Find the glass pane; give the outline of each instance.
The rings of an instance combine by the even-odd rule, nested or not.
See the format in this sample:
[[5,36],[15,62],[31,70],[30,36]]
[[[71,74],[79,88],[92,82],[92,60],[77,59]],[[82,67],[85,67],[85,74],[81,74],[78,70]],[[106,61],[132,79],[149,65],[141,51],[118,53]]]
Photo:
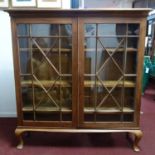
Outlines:
[[137,70],[137,52],[127,52],[126,67],[125,73],[128,74],[136,74]]
[[113,51],[114,52],[118,47],[120,49],[125,48],[125,38],[119,37],[107,37],[101,38],[102,37],[98,38],[98,48],[104,48],[108,51]]
[[135,102],[136,86],[136,77],[125,77],[125,83],[124,98],[124,102],[123,113],[124,111],[123,117],[123,121],[127,122],[131,122],[134,121],[134,116]]
[[34,60],[33,58],[33,73],[36,78],[44,85],[46,85],[46,82],[50,82],[50,80],[56,80],[59,76],[59,72],[52,62],[47,61],[47,59],[43,58],[42,59],[40,62],[39,60],[35,58]]
[[97,109],[98,112],[103,110],[102,107],[103,105],[101,104],[105,102],[104,101],[106,98],[108,94],[108,92],[105,85],[104,87],[101,82],[97,80],[97,84],[96,91],[97,95],[96,93],[96,101],[97,99],[96,103]]
[[41,121],[56,121],[60,120],[60,115],[59,111],[58,113],[44,112],[46,111],[42,112],[36,112],[36,120]]
[[84,45],[85,49],[90,51],[95,50],[96,50],[96,38],[86,38],[85,41]]
[[97,114],[96,119],[97,122],[115,122],[119,121],[119,123],[121,119],[121,115],[119,114]]
[[[25,77],[22,78],[23,93],[24,105],[27,101],[31,105],[26,110],[27,103],[23,110],[24,111],[23,115],[25,119],[29,120],[48,121],[72,121],[72,75],[71,77],[72,69],[72,38],[70,37],[59,38],[60,33],[64,36],[71,36],[72,28],[69,24],[64,25],[64,24],[60,25],[56,24],[31,24],[31,35],[34,36],[32,39],[26,38],[19,38],[20,56],[20,61],[21,73],[26,74],[31,74],[33,70],[33,79]],[[31,47],[32,49],[32,60],[31,57]],[[25,35],[26,33],[24,30],[23,34]],[[22,30],[19,30],[20,35]],[[34,84],[34,91],[32,88]],[[70,75],[64,75],[68,73]],[[34,108],[32,104],[32,103],[34,103]],[[33,96],[33,91],[34,93],[34,99]],[[60,27],[60,32],[58,31]],[[31,99],[31,102],[28,101]],[[56,37],[52,36],[55,35]]]
[[[43,120],[60,121],[60,111],[63,113],[71,113],[72,105],[71,103],[72,99],[72,95],[71,84],[70,80],[67,82],[66,82],[68,78],[65,78],[61,80],[59,79],[54,82],[55,81],[49,81],[49,84],[44,85],[44,89],[43,87],[39,85],[39,81],[38,84],[38,88],[35,88],[35,102],[36,112],[39,114],[36,114],[37,120]],[[73,119],[71,118],[69,119],[68,117],[64,116],[64,122],[65,120],[67,121]],[[37,83],[36,81],[33,83]],[[46,90],[46,91],[44,90],[45,88]],[[46,114],[48,113],[49,115]],[[43,114],[40,114],[41,113]]]
[[17,27],[17,34],[20,36],[28,36],[29,34],[29,24],[18,24]]
[[137,49],[138,47],[138,38],[136,37],[132,37],[130,38],[126,38],[128,39],[127,46],[129,48],[133,48]]
[[64,74],[71,74],[72,72],[72,55],[68,53],[66,54],[61,54],[61,73]]
[[110,58],[108,62],[107,60],[107,63],[102,65],[102,67],[98,70],[98,74],[99,78],[103,81],[116,81],[118,80],[123,76],[121,71],[118,66],[114,63],[114,61]]
[[85,101],[84,105],[86,112],[90,110],[94,110],[95,108],[95,106],[94,108],[96,100],[95,93],[96,95],[95,90],[96,92],[95,87],[95,77],[93,76],[89,77],[85,77],[84,86],[84,101]]
[[19,40],[19,48],[30,48],[29,39],[25,38],[19,38],[18,42]]
[[72,34],[72,28],[70,24],[61,24],[60,27],[61,32],[60,35],[63,36],[71,36]]
[[57,24],[32,24],[31,27],[31,35],[34,36],[39,37],[54,36],[58,36],[59,34],[59,25]]
[[59,88],[54,87],[54,88],[49,87],[48,90],[46,87],[47,92],[46,93],[44,89],[40,87],[41,88],[37,87],[39,88],[35,88],[34,93],[35,91],[35,108],[36,112],[41,113],[52,113],[50,114],[54,113],[59,112],[59,108],[60,102],[59,97],[60,93]]
[[68,37],[66,38],[62,38],[61,41],[61,45],[62,51],[64,48],[68,49],[72,49],[72,38]]
[[139,35],[139,30],[140,32],[139,28],[139,24],[128,24],[128,35]]
[[62,112],[64,107],[64,110],[71,110],[72,108],[72,78],[70,77],[61,77],[61,82],[60,80],[61,85],[60,90],[60,95],[61,95],[60,97],[62,110]]
[[[99,71],[105,62],[106,61],[109,59],[109,55],[107,51],[103,48],[99,47],[97,50],[97,57],[96,62],[97,60],[96,65],[97,71]],[[99,43],[98,42],[98,44],[99,44]]]
[[31,76],[22,76],[21,79],[22,93],[22,99],[23,107],[31,107],[32,109],[33,101],[33,96],[32,93],[33,95],[32,91],[33,93],[32,88],[32,81]]
[[123,72],[124,65],[124,61],[125,49],[120,52],[119,53],[119,49],[118,48],[118,52],[115,52],[112,57],[113,59],[113,60],[119,69],[120,70]]
[[98,34],[99,36],[112,35],[116,35],[114,36],[119,35],[126,35],[126,24],[98,24]]
[[96,36],[96,24],[85,24],[85,36]]
[[94,114],[85,114],[84,117],[84,121],[89,122],[94,122],[95,121],[94,116]]
[[124,57],[125,47],[125,38],[118,37],[120,38],[112,37],[108,37],[104,38],[100,38],[99,37],[97,47],[98,45],[98,51],[101,51],[97,53],[97,72],[98,72],[101,79],[104,80],[117,80],[121,77],[123,70]]
[[72,121],[72,114],[64,114],[63,112],[62,116],[62,120],[65,121]]
[[20,70],[21,74],[30,74],[31,72],[31,55],[29,51],[20,51]]
[[124,122],[133,122],[134,120],[134,114],[124,114],[123,119]]
[[24,120],[32,120],[34,119],[33,108],[33,93],[32,84],[32,80],[31,76],[22,76],[21,79],[21,84],[22,88],[21,86],[22,96],[22,102],[23,108],[22,108]]
[[85,41],[85,73],[88,74],[95,74],[96,58],[96,39],[94,38],[86,38]]
[[59,38],[35,38],[33,42],[33,45],[32,47],[35,48],[33,49],[37,48],[36,44],[34,42],[36,42],[40,48],[44,51],[58,52],[59,48],[58,50],[59,46]]
[[125,88],[124,99],[125,99],[124,104],[124,108],[127,108],[129,110],[134,110],[134,106],[135,92],[135,88]]
[[85,52],[85,74],[95,74],[95,62],[96,52]]
[[23,119],[26,120],[33,120],[34,119],[34,115],[33,112],[28,112],[30,111],[26,112],[23,112]]
[[[104,94],[104,95],[99,93],[98,96],[100,95],[101,97],[100,102],[98,102],[97,109],[99,112],[121,112],[122,102],[122,89],[121,85],[120,87],[113,88],[115,89],[113,91],[112,89],[114,86],[113,87],[111,86],[111,90],[112,90],[110,94],[106,91],[104,90],[106,89],[102,89]],[[107,86],[105,83],[105,87],[108,87],[110,86]]]

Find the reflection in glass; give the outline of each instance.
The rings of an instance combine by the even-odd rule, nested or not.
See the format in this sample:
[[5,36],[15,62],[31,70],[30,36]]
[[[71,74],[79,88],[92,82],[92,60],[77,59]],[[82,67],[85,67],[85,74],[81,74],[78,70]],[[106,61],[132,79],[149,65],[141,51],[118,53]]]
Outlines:
[[[54,38],[56,37],[52,38],[35,38],[34,41],[40,46],[38,47],[44,48],[46,48],[42,50],[46,50],[47,47],[48,49],[49,50],[53,50],[51,49],[55,50],[57,47],[57,51],[59,47],[59,38]],[[36,44],[34,42],[32,47],[34,48],[37,48]]]
[[107,48],[107,50],[113,50],[113,52],[116,48],[120,47],[118,48],[125,48],[125,38],[119,37],[106,37],[102,38],[98,38],[98,48],[103,48],[104,45],[104,48]]
[[17,27],[17,34],[20,36],[28,36],[29,34],[29,24],[18,24]]
[[85,36],[95,36],[96,34],[96,24],[85,24]]
[[140,32],[139,28],[139,24],[128,24],[128,35],[139,35],[139,30]]
[[114,35],[114,36],[121,35],[126,35],[126,24],[98,24],[98,34],[99,36]]
[[20,54],[20,70],[21,74],[30,74],[31,72],[31,56],[29,51],[21,51]]
[[61,24],[60,27],[61,32],[60,33],[61,36],[71,36],[72,34],[72,28],[70,24]]
[[[31,78],[27,77],[29,76],[22,77],[21,82],[22,88],[23,110],[23,116],[25,120],[52,121],[71,121],[72,119],[72,65],[72,40],[71,36],[72,28],[70,24],[31,24],[31,36],[26,38],[19,38],[18,40],[20,51],[20,68],[22,74],[31,74]],[[28,35],[29,29],[29,24],[23,24],[18,26],[18,35]],[[63,35],[64,37],[59,36]],[[34,36],[31,38],[29,37]]]
[[98,48],[96,58],[96,67],[97,71],[99,71],[104,63],[105,63],[105,60],[106,62],[109,57],[109,55],[107,51],[103,48]]
[[29,39],[25,38],[19,38],[18,43],[19,41],[19,48],[30,48]]
[[[130,65],[137,63],[137,55],[136,51],[138,42],[138,36],[130,36],[139,34],[139,24],[102,24],[93,24],[85,24],[85,28],[84,61],[85,70],[84,71],[85,75],[84,76],[84,121],[93,122],[118,122],[116,121],[132,122],[134,119],[134,102],[136,82],[136,65]],[[96,38],[96,34],[98,35]],[[125,36],[118,36],[123,35]]]
[[57,24],[32,24],[31,27],[31,35],[36,37],[40,37],[41,35],[41,37],[52,36],[58,36],[59,34],[59,25]]
[[85,41],[84,46],[86,50],[96,50],[96,38],[85,38]]

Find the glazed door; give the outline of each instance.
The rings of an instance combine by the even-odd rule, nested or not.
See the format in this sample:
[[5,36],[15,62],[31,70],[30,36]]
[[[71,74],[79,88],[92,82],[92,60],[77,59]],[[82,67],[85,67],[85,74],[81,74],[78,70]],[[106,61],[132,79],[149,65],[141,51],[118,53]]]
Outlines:
[[138,57],[140,58],[140,53],[138,44],[140,36],[139,35],[142,30],[142,26],[140,29],[140,20],[120,19],[115,19],[92,18],[90,19],[82,18],[79,23],[80,27],[79,33],[80,33],[79,41],[80,55],[79,59],[80,65],[79,70],[80,68],[80,87],[79,91],[80,95],[79,109],[80,113],[79,122],[79,126],[85,128],[109,128],[130,127],[136,126],[137,117],[136,110],[138,113],[138,106],[139,102],[135,96],[139,96],[138,91],[140,83],[136,81],[139,75],[137,66],[139,61],[138,62]]
[[19,59],[15,58],[15,61],[18,61],[20,73],[20,77],[16,77],[16,83],[20,82],[20,93],[17,97],[18,101],[18,115],[20,115],[21,123],[24,125],[32,125],[45,126],[60,127],[71,127],[75,126],[76,114],[76,103],[77,105],[76,96],[76,83],[77,85],[76,79],[77,75],[73,68],[76,64],[76,49],[75,45],[77,36],[76,35],[76,28],[77,26],[76,21],[70,18],[54,19],[45,19],[41,20],[31,19],[24,19],[24,23],[22,19],[16,20],[16,31],[18,46],[17,44]]

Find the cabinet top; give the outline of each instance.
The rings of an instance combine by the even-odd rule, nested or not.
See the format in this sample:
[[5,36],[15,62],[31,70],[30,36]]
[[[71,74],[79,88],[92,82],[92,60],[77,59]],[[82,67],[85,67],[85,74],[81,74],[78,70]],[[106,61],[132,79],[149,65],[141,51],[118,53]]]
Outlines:
[[126,17],[124,16],[133,17],[146,17],[151,10],[152,9],[146,8],[112,8],[102,9],[100,8],[94,9],[95,8],[91,9],[92,8],[86,9],[50,9],[26,8],[17,8],[19,9],[14,8],[10,8],[10,9],[3,10],[7,12],[13,17],[54,17],[60,17],[58,16],[65,17],[70,17],[81,16],[85,17],[90,16],[95,16],[102,15],[102,17],[108,17],[112,16],[113,17],[117,16]]

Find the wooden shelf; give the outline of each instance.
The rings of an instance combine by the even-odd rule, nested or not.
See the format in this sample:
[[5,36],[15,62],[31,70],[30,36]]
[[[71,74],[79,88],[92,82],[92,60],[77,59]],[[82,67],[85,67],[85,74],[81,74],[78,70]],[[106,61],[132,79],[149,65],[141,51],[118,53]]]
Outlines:
[[[123,81],[119,81],[118,84],[117,83],[117,81],[103,81],[104,86],[108,87],[112,87],[116,85],[117,84],[117,87],[122,87],[123,85]],[[130,81],[124,81],[124,87],[135,87],[136,84],[134,82]],[[95,81],[85,81],[84,84],[85,87],[94,87],[95,85]],[[102,86],[101,82],[97,81],[96,84],[98,86]]]
[[[59,81],[56,82],[51,80],[42,80],[40,81],[43,86],[46,87],[51,87],[55,82],[56,87],[57,86],[61,86],[60,85],[64,87],[70,87],[72,86],[72,82],[63,81],[63,79],[61,82]],[[117,84],[117,87],[122,87],[123,85],[123,81],[119,81],[118,84],[117,81],[103,81],[104,86],[108,87],[112,87],[116,85]],[[130,87],[128,88],[132,87],[131,88],[136,86],[136,84],[134,82],[130,81],[124,81],[124,87]],[[95,85],[95,81],[90,81],[86,80],[88,81],[84,81],[84,87],[94,87]],[[31,88],[32,84],[32,81],[30,80],[24,80],[26,81],[22,81],[21,84],[24,87],[28,87],[30,86]],[[40,87],[40,85],[37,81],[33,81],[34,86],[39,87]],[[101,82],[97,81],[96,84],[98,86],[102,86]]]
[[[71,109],[66,107],[62,107],[61,110],[59,108],[46,106],[39,106],[41,107],[37,107],[35,111],[34,109],[35,112],[46,113],[53,112],[53,113],[57,112],[70,113],[73,111]],[[25,112],[33,112],[33,106],[29,105],[30,106],[26,106],[22,108],[22,111]]]
[[[128,107],[124,107],[122,112],[120,109],[119,109],[112,107],[113,108],[105,107],[97,108],[96,110],[92,107],[88,107],[86,108],[85,106],[84,111],[84,113],[91,114],[95,113],[102,114],[120,113],[133,113],[134,111],[134,110]],[[38,107],[35,111],[34,109],[35,112],[46,113],[53,112],[53,113],[57,112],[70,113],[72,112],[72,109],[66,107],[62,107],[61,110],[59,108],[46,106],[42,106]],[[22,108],[22,111],[25,112],[33,112],[33,106],[29,106],[31,105],[27,106],[26,106]]]
[[[32,50],[33,52],[37,52],[40,50],[37,48],[31,48],[33,49],[29,48],[20,48],[20,51],[23,52],[28,52]],[[48,51],[52,52],[59,53],[59,48],[52,48],[54,49],[48,48],[41,48],[43,51],[48,52]],[[68,48],[60,48],[60,51],[63,52],[72,52],[72,49]]]
[[95,111],[95,113],[99,113],[103,114],[103,113],[107,114],[112,113],[123,113],[121,112],[126,113],[133,113],[134,111],[134,110],[128,107],[124,107],[122,112],[120,109],[114,107],[110,108],[111,107],[105,107],[97,108],[96,110],[92,107],[86,107],[88,108],[84,108],[84,113],[93,114]]
[[[116,50],[118,51],[116,52],[125,52],[123,51],[127,50],[127,52],[136,52],[139,50],[135,48],[131,48],[123,49],[125,48],[120,48]],[[87,48],[86,47],[85,52],[92,52],[96,51],[96,48]],[[117,49],[115,48],[106,48],[106,50],[110,52],[113,52]],[[99,47],[97,50],[98,52],[103,51],[103,48],[99,49]]]
[[[62,81],[61,79],[61,82],[59,81],[56,82],[51,80],[42,80],[40,81],[43,86],[46,87],[50,87],[55,83],[56,86],[60,86],[60,85],[64,87],[71,87],[72,85],[72,84],[66,81]],[[31,80],[24,80],[26,81],[22,81],[21,84],[23,87],[28,86],[33,86],[31,85],[34,84],[34,86],[39,87],[40,87],[40,86],[39,82],[35,81],[34,80],[32,84],[32,82]]]
[[[58,53],[59,52],[59,48],[53,48],[51,51],[51,48],[41,48],[43,51],[48,52],[49,51]],[[72,49],[68,48],[60,48],[60,51],[63,52],[72,52]],[[85,48],[84,51],[87,52],[92,52],[96,51],[96,48]],[[137,52],[138,50],[139,49],[133,48],[127,48],[127,52]],[[23,52],[27,52],[31,51],[31,48],[20,48],[20,51]],[[116,48],[106,48],[106,50],[110,52],[114,52]],[[124,48],[120,48],[115,52],[123,52],[126,50]],[[32,48],[33,52],[37,52],[40,50],[37,48]],[[103,51],[102,47],[101,49],[97,49],[98,53],[99,52]]]

